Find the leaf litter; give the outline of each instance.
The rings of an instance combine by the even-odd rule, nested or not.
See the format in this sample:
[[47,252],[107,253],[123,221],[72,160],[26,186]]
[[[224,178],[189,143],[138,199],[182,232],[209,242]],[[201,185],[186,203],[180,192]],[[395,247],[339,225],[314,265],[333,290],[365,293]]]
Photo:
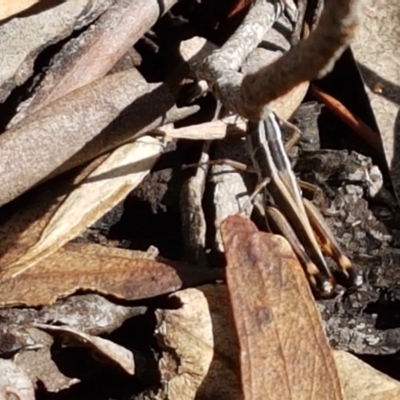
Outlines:
[[[14,376],[9,381],[0,380],[0,388],[22,399],[41,398],[47,391],[77,398],[74,390],[86,382],[90,374],[66,376],[55,357],[59,342],[78,349],[97,366],[90,373],[112,370],[123,378],[133,374],[134,382],[144,382],[150,363],[157,378],[147,385],[130,387],[125,395],[159,399],[222,398],[271,399],[306,398],[384,399],[397,397],[399,383],[335,346],[361,354],[379,343],[378,354],[398,351],[400,342],[381,332],[374,313],[368,320],[361,310],[372,304],[379,310],[398,298],[394,286],[396,269],[386,277],[374,264],[398,259],[390,246],[396,241],[396,229],[383,228],[383,221],[395,220],[398,205],[390,190],[397,192],[394,91],[393,59],[382,56],[381,38],[394,36],[397,14],[393,12],[386,24],[380,11],[394,6],[390,2],[369,6],[362,0],[328,1],[319,26],[307,40],[289,51],[289,56],[278,58],[301,38],[283,38],[282,32],[270,26],[295,21],[297,5],[304,39],[315,22],[300,11],[306,2],[285,2],[290,12],[288,21],[271,11],[270,3],[232,0],[225,10],[208,9],[200,2],[167,1],[160,12],[158,1],[134,3],[120,0],[113,3],[102,1],[72,5],[21,4],[21,8],[12,10],[0,2],[3,36],[14,35],[13,45],[0,41],[0,48],[22,56],[22,68],[12,64],[0,81],[3,133],[0,137],[2,192],[0,201],[5,211],[0,228],[0,376]],[[342,31],[346,41],[354,39],[352,50],[368,89],[361,93],[371,105],[377,124],[368,115],[328,100],[327,107],[345,121],[365,120],[370,129],[356,129],[360,136],[379,131],[386,159],[379,158],[377,142],[366,137],[368,162],[354,152],[347,159],[341,147],[327,155],[315,148],[311,181],[321,187],[329,203],[327,221],[343,247],[357,260],[363,257],[361,270],[368,284],[355,293],[315,302],[300,265],[287,242],[279,236],[258,231],[254,224],[240,214],[254,183],[239,172],[240,190],[220,192],[229,173],[211,165],[216,192],[210,196],[208,169],[199,166],[192,180],[190,169],[182,172],[180,165],[212,159],[215,139],[223,149],[234,134],[238,153],[242,153],[245,124],[235,116],[218,115],[203,91],[207,89],[229,109],[254,119],[271,107],[283,118],[289,118],[302,101],[310,80],[325,74],[345,48],[327,48],[331,58],[327,63],[310,50],[323,45],[323,30],[330,15],[361,27]],[[146,219],[170,213],[183,224],[178,228],[155,228],[151,241],[144,246],[148,225],[137,215],[127,224],[141,233],[127,240],[111,238],[118,209],[132,197],[139,204],[142,189],[153,176],[161,177],[149,195],[160,199]],[[68,17],[45,36],[25,33],[50,18]],[[171,259],[163,258],[163,242],[157,236],[169,236],[179,250]],[[30,68],[39,53],[47,46],[54,57],[46,67]],[[178,154],[164,181],[160,172],[165,158]],[[311,56],[310,68],[285,66],[286,60],[300,60]],[[187,40],[187,32],[197,30],[194,17],[211,27]],[[303,164],[308,162],[301,144],[290,153]],[[130,324],[148,328],[144,343]],[[279,53],[256,46],[263,40],[279,47]],[[346,160],[347,170],[333,169],[335,157]],[[220,48],[206,39],[221,45],[239,23],[239,33]],[[201,158],[189,157],[196,152],[196,140],[204,140]],[[161,256],[142,250],[160,243]],[[354,346],[349,337],[365,338],[363,346]],[[225,252],[226,270],[220,269],[221,252]],[[66,40],[61,50],[50,44]],[[386,54],[396,54],[388,40]],[[243,96],[229,91],[240,86]],[[96,243],[86,243],[92,231]],[[208,117],[194,116],[200,108]],[[383,288],[389,295],[385,298],[378,297]],[[16,101],[17,95],[20,86],[25,93]],[[363,154],[365,145],[352,149]],[[334,34],[331,44],[342,43]],[[211,203],[219,211],[212,217]],[[351,14],[343,20],[342,9]],[[115,45],[106,55],[103,48]],[[364,40],[378,30],[373,40]],[[321,92],[315,86],[308,93]]]

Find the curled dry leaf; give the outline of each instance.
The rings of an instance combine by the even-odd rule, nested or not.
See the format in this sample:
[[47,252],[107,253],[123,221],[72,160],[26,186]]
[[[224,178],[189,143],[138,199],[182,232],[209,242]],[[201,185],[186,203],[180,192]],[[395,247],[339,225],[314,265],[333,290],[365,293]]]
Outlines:
[[[42,307],[38,312],[38,317],[30,323],[50,323],[60,325],[67,325],[71,328],[92,335],[108,334],[117,329],[129,318],[144,314],[148,307],[138,306],[119,305],[112,302],[102,296],[94,294],[88,294],[86,295],[77,295],[64,299],[49,307]],[[15,309],[5,309],[4,312],[13,310]]]
[[30,400],[34,400],[35,398],[34,391],[32,383],[29,378],[24,371],[12,362],[13,361],[0,359],[0,398],[5,400],[7,399]]
[[38,309],[34,308],[6,308],[0,309],[0,349],[0,356],[5,356],[16,353],[23,348],[37,347],[35,338],[31,336],[30,331],[25,327],[35,324],[48,324],[67,325],[72,328],[93,335],[107,334],[117,329],[128,319],[146,313],[147,307],[143,306],[131,306],[115,304],[102,296],[94,294],[88,294],[84,295],[77,295],[57,301],[54,305]]
[[135,366],[132,352],[121,346],[106,339],[90,335],[73,329],[67,326],[56,326],[41,324],[35,324],[34,326],[52,333],[57,333],[68,338],[67,343],[72,345],[75,343],[88,347],[103,358],[117,365],[130,375],[133,375],[135,370]]
[[177,400],[204,399],[235,400],[243,399],[238,377],[239,373],[238,345],[233,323],[226,286],[220,285],[208,285],[197,289],[188,289],[169,296],[173,300],[181,304],[180,308],[165,310],[156,310],[156,315],[158,326],[156,334],[162,350],[162,357],[159,364],[162,380],[165,384],[164,390],[169,394],[165,398]]
[[43,231],[46,227],[51,218],[63,201],[74,188],[79,186],[109,155],[104,155],[94,160],[84,167],[70,172],[58,178],[44,184],[27,194],[25,200],[14,214],[5,222],[0,227],[0,277],[7,277],[7,267],[14,263],[39,241]]
[[66,198],[60,205],[46,225],[38,242],[33,246],[20,258],[13,263],[7,266],[7,276],[15,276],[25,271],[78,235],[126,197],[126,195],[138,185],[150,171],[156,161],[163,151],[164,147],[158,140],[151,137],[145,136],[132,143],[127,144],[118,148],[75,189]]
[[[40,108],[74,90],[104,76],[114,65],[142,36],[145,32],[149,30],[160,16],[159,3],[155,0],[137,0],[133,2],[128,0],[118,0],[108,8],[106,12],[87,30],[80,34],[78,38],[70,40],[62,49],[52,62],[45,77],[36,91],[33,98],[27,101],[27,106],[13,119],[13,125],[23,119],[27,113],[31,114]],[[163,12],[167,11],[177,0],[168,0],[163,2]]]
[[286,400],[291,399],[343,399],[342,391],[331,350],[323,329],[321,319],[301,266],[287,241],[280,236],[258,231],[252,222],[244,217],[238,215],[229,217],[222,223],[221,228],[227,262],[227,280],[241,351],[241,375],[244,394],[246,399],[265,399],[270,398]]
[[[74,1],[65,1],[42,12],[21,18],[16,17],[7,22],[0,27],[0,63],[0,102],[4,101],[13,88],[24,83],[32,75],[34,61],[39,52],[48,46],[70,35],[74,30],[82,28],[94,20],[110,6],[111,0],[78,0]],[[19,4],[20,2],[8,2],[7,3]]]
[[134,80],[136,73],[129,70],[110,75],[74,91],[42,108],[0,136],[0,172],[2,176],[2,190],[0,194],[0,205],[8,202],[45,179],[82,164],[148,131],[181,118],[195,111],[196,108],[179,110],[174,106],[175,99],[166,84],[144,84]]
[[334,351],[333,353],[340,377],[344,390],[346,400],[390,400],[400,398],[400,383],[386,375],[374,369],[370,366],[351,354],[343,351]]
[[45,388],[50,392],[58,392],[68,388],[75,384],[81,382],[78,378],[66,376],[59,369],[53,358],[51,351],[51,347],[54,342],[52,337],[48,333],[36,328],[30,327],[25,329],[30,336],[30,340],[35,344],[22,349],[12,358],[16,365],[26,372],[36,389],[38,384]]
[[207,269],[176,262],[164,260],[158,261],[139,256],[133,251],[115,248],[108,248],[98,245],[69,243],[40,262],[33,268],[15,278],[4,278],[0,283],[0,306],[9,305],[19,305],[36,306],[53,304],[58,298],[67,296],[79,290],[91,291],[116,297],[120,299],[131,300],[143,299],[173,292],[185,286],[193,286],[223,278],[223,272],[219,269]]

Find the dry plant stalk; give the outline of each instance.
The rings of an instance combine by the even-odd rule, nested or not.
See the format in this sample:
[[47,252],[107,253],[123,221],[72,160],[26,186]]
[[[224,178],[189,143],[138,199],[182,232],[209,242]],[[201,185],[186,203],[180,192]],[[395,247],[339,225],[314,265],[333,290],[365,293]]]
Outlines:
[[257,46],[266,32],[278,18],[282,10],[280,6],[274,1],[256,0],[247,15],[242,24],[221,49],[215,51],[202,62],[195,66],[195,71],[198,78],[206,80],[214,95],[229,109],[250,120],[257,120],[262,119],[270,103],[307,81],[325,76],[332,68],[334,64],[354,37],[356,27],[359,25],[363,6],[366,0],[331,0],[327,1],[316,30],[305,40],[296,45],[277,61],[261,69],[255,73],[244,76],[237,71],[245,56]]

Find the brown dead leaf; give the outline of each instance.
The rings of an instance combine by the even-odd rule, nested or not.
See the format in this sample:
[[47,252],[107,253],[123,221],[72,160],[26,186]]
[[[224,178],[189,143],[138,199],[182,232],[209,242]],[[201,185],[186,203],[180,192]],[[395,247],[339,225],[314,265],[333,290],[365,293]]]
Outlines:
[[303,271],[289,244],[280,236],[258,231],[251,221],[238,215],[226,218],[221,227],[227,261],[227,279],[241,351],[241,369],[243,389],[246,399],[320,399],[343,399],[343,395],[331,350],[324,332],[320,317]]
[[400,398],[400,383],[386,375],[378,371],[351,354],[343,351],[334,351],[333,353],[338,370],[340,378],[344,391],[346,400],[390,400]]
[[145,257],[142,252],[139,257],[134,251],[115,248],[108,248],[98,245],[69,243],[39,263],[32,269],[13,278],[4,278],[0,283],[0,306],[9,305],[19,305],[36,306],[53,304],[58,298],[67,296],[79,290],[88,290],[116,297],[121,299],[132,300],[151,297],[175,291],[184,286],[197,285],[223,278],[223,271],[216,269],[207,269],[176,262],[164,260],[156,261]]
[[[79,235],[82,231],[95,222],[119,202],[142,181],[149,172],[158,158],[162,154],[164,147],[158,140],[152,137],[145,136],[132,143],[119,147],[74,190],[65,198],[46,225],[38,241],[21,257],[14,262],[7,265],[7,276],[15,276],[29,269],[72,239]],[[49,217],[45,214],[45,219]]]
[[95,352],[95,354],[100,355],[104,359],[117,365],[130,375],[133,375],[135,370],[135,366],[132,352],[121,346],[106,339],[90,335],[73,329],[67,326],[56,326],[41,324],[36,324],[33,326],[47,331],[51,333],[54,332],[68,338],[67,343],[72,346],[75,342],[84,347],[88,347]]
[[34,391],[32,383],[29,378],[24,371],[12,362],[13,361],[0,359],[0,398],[5,400],[9,399],[28,400],[34,400],[35,398]]
[[155,311],[158,324],[156,335],[162,350],[162,357],[159,362],[160,371],[165,390],[168,394],[166,398],[177,400],[203,399],[238,400],[243,399],[239,379],[239,370],[238,343],[234,331],[233,319],[230,310],[227,289],[225,285],[209,285],[194,289],[189,289],[170,295],[170,299],[181,304],[180,308]]

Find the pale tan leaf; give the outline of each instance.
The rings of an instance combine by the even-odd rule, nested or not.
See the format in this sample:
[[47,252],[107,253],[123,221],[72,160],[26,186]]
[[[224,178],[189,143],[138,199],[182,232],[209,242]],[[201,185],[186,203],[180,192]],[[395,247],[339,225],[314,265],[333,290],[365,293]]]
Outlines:
[[90,348],[107,360],[117,365],[130,375],[133,375],[135,371],[135,366],[132,352],[121,346],[106,339],[84,333],[73,329],[67,326],[57,326],[42,324],[34,324],[35,327],[51,332],[61,333],[62,334],[73,339],[73,342],[77,342],[82,345]]
[[235,334],[226,286],[218,285],[209,285],[196,289],[188,289],[170,296],[172,300],[180,305],[178,309],[157,310],[156,315],[158,326],[156,334],[162,350],[162,357],[159,364],[162,380],[168,393],[168,398],[176,400],[205,399],[231,400],[242,399],[239,378],[238,342]]
[[145,136],[132,143],[127,144],[117,149],[73,191],[67,197],[61,204],[47,224],[38,242],[27,251],[27,253],[7,268],[7,273],[15,276],[25,271],[78,235],[85,229],[96,221],[122,200],[138,185],[149,172],[160,155],[163,151],[164,147],[159,141],[151,137]]
[[9,360],[0,359],[0,398],[5,400],[9,399],[28,400],[34,400],[35,398],[34,391],[32,383],[26,373],[14,363]]
[[245,399],[293,399],[298,400],[343,399],[342,389],[330,347],[322,325],[321,319],[302,267],[286,240],[280,236],[258,231],[255,225],[247,218],[236,215],[227,218],[221,225],[221,229],[227,261],[227,280],[241,352],[241,376]]
[[8,18],[27,9],[40,2],[42,3],[46,3],[46,0],[23,0],[15,1],[5,0],[1,0],[0,3],[0,21],[4,19]]
[[0,282],[0,306],[9,305],[19,305],[36,306],[53,304],[58,298],[67,296],[79,290],[91,291],[116,297],[120,299],[133,300],[152,297],[173,292],[183,287],[197,285],[214,281],[222,278],[224,272],[219,269],[208,269],[162,259],[153,260],[145,253],[116,248],[109,248],[97,245],[69,243],[37,264],[34,268],[13,278],[4,278]]
[[340,378],[344,391],[346,400],[391,400],[400,398],[400,382],[399,382],[376,370],[364,362],[349,353],[342,351],[334,351],[333,353],[338,370]]
[[400,49],[398,42],[400,35],[400,17],[398,0],[377,0],[368,2],[368,7],[365,7],[363,21],[357,32],[352,48],[361,73],[366,85],[367,94],[374,113],[382,141],[387,163],[389,168],[395,190],[398,198],[400,198],[400,172],[399,139],[400,129],[398,121],[400,98]]

